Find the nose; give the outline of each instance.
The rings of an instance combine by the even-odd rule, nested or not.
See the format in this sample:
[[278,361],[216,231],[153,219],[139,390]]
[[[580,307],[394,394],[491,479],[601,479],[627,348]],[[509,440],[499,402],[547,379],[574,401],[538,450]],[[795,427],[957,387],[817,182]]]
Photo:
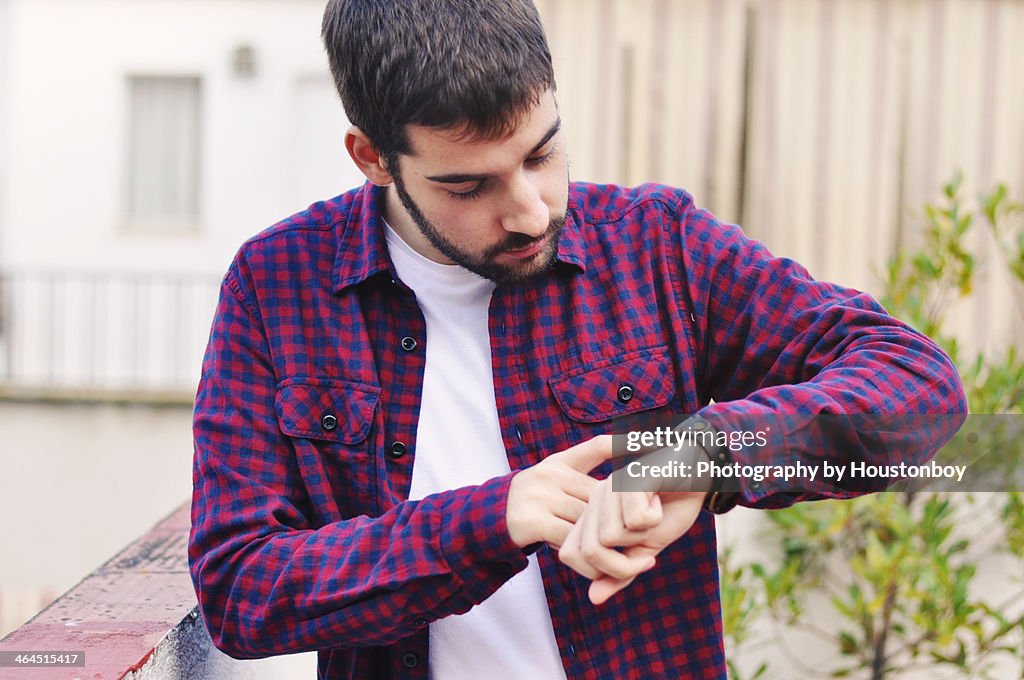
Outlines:
[[542,198],[538,188],[529,177],[521,174],[510,188],[509,194],[504,213],[501,219],[501,226],[505,231],[522,233],[532,237],[538,237],[544,234],[548,227],[550,219],[550,210]]

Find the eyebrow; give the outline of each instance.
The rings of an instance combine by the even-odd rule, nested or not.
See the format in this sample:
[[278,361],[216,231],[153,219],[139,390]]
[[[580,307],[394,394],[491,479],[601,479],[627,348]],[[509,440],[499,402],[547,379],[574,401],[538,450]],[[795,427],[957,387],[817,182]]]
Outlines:
[[[454,173],[434,176],[429,176],[425,179],[438,183],[445,184],[457,184],[477,181],[481,181],[488,178],[490,174],[468,174]],[[561,118],[559,117],[538,143],[531,149],[527,155],[527,159],[545,146],[559,131],[561,127]]]

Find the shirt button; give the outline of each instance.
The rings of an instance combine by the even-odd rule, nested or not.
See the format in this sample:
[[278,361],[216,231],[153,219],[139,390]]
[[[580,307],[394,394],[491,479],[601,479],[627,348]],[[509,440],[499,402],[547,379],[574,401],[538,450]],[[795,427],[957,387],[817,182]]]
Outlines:
[[332,414],[328,413],[323,415],[320,422],[321,426],[324,431],[330,432],[336,429],[338,424],[337,418]]
[[423,618],[419,618],[414,621],[414,626],[419,627],[420,627],[424,626],[428,624],[427,620]]
[[402,656],[402,662],[405,667],[410,668],[414,668],[418,665],[419,661],[418,655],[411,653],[407,653]]
[[390,456],[394,459],[398,459],[404,456],[407,450],[406,444],[400,441],[392,442],[389,452]]
[[633,398],[634,394],[634,390],[632,386],[628,385],[623,385],[618,388],[617,395],[618,400],[623,403],[628,403]]
[[404,351],[409,352],[413,351],[417,348],[418,344],[415,338],[408,336],[402,338],[401,342],[401,346]]

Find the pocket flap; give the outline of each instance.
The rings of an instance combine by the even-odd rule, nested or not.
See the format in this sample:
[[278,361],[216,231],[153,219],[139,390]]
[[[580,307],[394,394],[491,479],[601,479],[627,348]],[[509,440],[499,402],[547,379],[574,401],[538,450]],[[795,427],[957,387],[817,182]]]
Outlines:
[[584,366],[549,382],[557,403],[570,418],[582,423],[595,423],[667,405],[675,394],[674,373],[668,349],[664,347],[635,351],[626,355]]
[[342,380],[305,378],[285,380],[278,387],[275,403],[279,425],[282,431],[289,436],[355,444],[366,438],[373,424],[374,414],[380,395],[380,388]]

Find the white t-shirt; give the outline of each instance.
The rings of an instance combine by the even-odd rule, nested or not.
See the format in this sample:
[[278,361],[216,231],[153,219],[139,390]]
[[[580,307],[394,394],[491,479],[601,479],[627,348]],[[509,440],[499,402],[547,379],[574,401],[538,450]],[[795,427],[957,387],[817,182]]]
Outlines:
[[[489,305],[495,284],[457,265],[443,265],[425,258],[406,244],[390,226],[386,226],[387,244],[399,278],[414,291],[426,322],[426,360],[410,496],[412,501],[437,492],[481,483],[510,472],[510,468],[501,435],[494,392],[488,326]],[[467,613],[443,618],[429,625],[429,665],[432,678],[439,680],[565,680],[562,668],[536,555],[530,557],[528,567]]]

